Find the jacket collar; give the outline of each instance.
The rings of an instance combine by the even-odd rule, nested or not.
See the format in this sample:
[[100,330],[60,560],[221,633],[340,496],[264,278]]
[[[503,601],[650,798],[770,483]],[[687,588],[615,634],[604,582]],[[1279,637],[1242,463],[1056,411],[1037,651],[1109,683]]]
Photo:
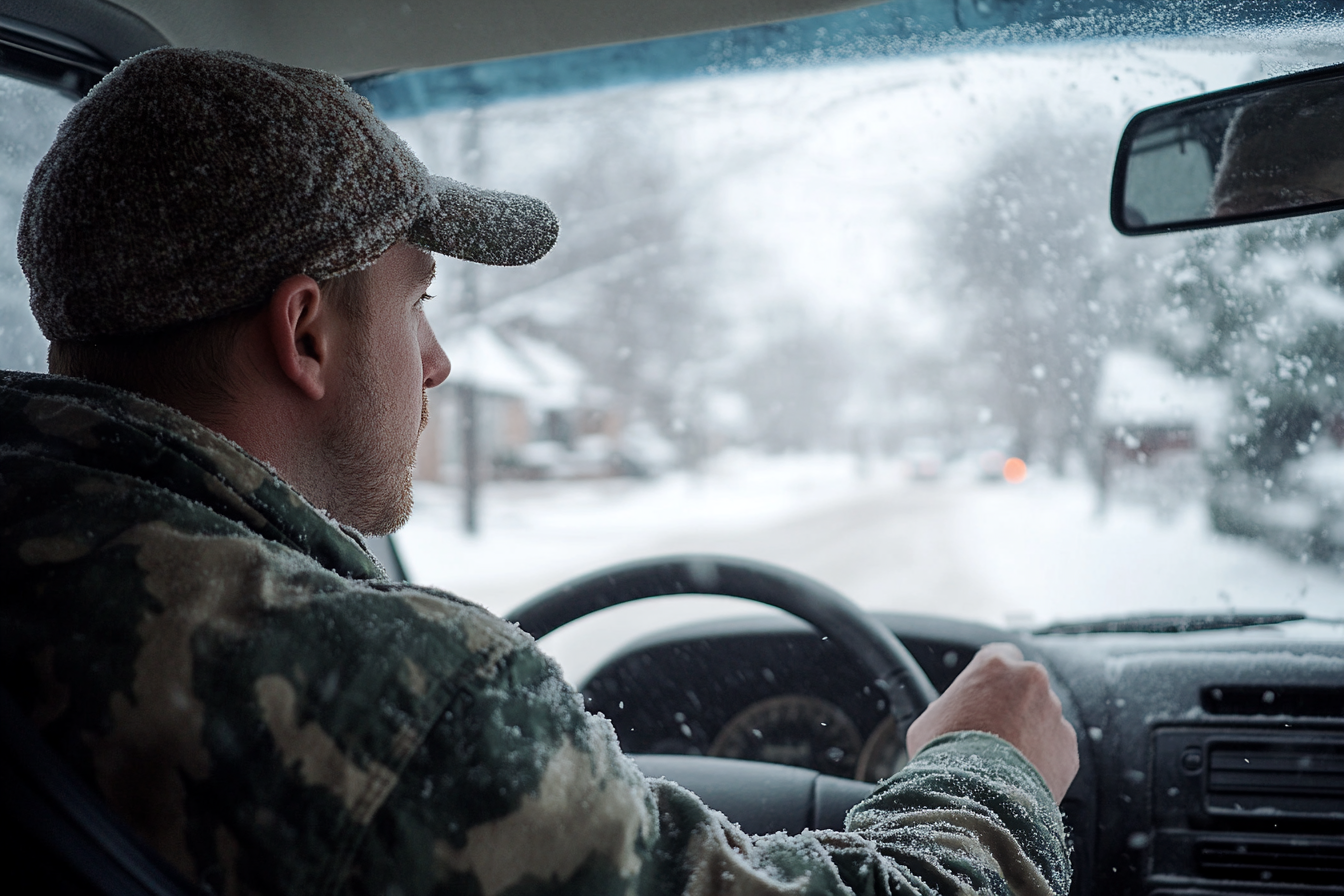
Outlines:
[[355,531],[336,523],[307,501],[268,466],[231,441],[173,409],[138,395],[84,380],[41,374],[0,371],[0,451],[29,454],[130,476],[181,495],[251,529],[260,536],[306,554],[325,567],[349,578],[374,579],[385,576]]

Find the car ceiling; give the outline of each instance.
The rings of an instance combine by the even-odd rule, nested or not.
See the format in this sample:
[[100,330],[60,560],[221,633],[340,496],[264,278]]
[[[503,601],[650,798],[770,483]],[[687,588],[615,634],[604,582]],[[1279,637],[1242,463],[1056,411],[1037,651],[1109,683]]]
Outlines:
[[[622,66],[645,79],[647,63],[636,50],[654,38],[699,34],[703,37],[682,39],[680,65],[660,60],[669,77],[684,68],[732,69],[741,53],[757,48],[772,54],[778,64],[912,52],[982,32],[990,43],[1194,33],[1201,29],[1256,24],[1303,24],[1314,19],[1338,22],[1339,10],[1333,1],[1225,0],[894,0],[873,10],[871,0],[237,0],[0,0],[0,73],[54,86],[72,96],[81,96],[121,59],[162,44],[239,50],[284,63],[323,69],[353,79],[380,73],[456,66],[575,50],[566,63],[569,69],[551,89],[606,86],[578,70],[604,66],[603,47],[623,55]],[[524,92],[546,92],[556,73],[542,68]]]
[[0,0],[0,16],[31,36],[46,31],[82,42],[95,55],[115,62],[144,49],[165,44],[239,50],[284,63],[319,68],[349,77],[371,73],[506,58],[778,21],[868,5],[873,0],[662,0],[638,4],[625,0],[189,0]]

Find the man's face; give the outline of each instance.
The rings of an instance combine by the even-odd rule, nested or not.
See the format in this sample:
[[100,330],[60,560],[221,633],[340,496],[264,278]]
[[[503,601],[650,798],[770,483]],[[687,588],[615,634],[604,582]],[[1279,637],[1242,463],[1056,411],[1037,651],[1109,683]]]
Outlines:
[[399,242],[382,255],[368,273],[362,311],[346,314],[345,348],[336,381],[336,410],[327,423],[322,452],[338,499],[328,509],[336,518],[362,532],[377,535],[397,530],[408,519],[412,505],[412,470],[418,437],[428,421],[427,389],[444,381],[451,367],[424,314],[423,301],[434,274],[433,256],[409,244]]

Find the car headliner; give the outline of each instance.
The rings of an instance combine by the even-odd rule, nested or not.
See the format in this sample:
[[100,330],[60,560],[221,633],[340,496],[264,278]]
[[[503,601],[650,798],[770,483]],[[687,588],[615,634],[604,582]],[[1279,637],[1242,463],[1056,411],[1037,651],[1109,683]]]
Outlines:
[[[0,0],[0,48],[13,45],[14,34],[45,34],[109,65],[147,48],[166,44],[240,50],[285,63],[319,68],[352,78],[374,73],[443,66],[626,43],[839,13],[836,23],[853,26],[865,20],[871,0],[451,0],[22,0]],[[1338,16],[1326,0],[1290,4],[1269,0],[1230,3],[1181,0],[898,0],[870,19],[885,26],[882,36],[936,40],[948,34],[1007,26],[1037,26],[1033,40],[1057,40],[1100,35],[1185,34],[1209,28]],[[1065,27],[1069,18],[1084,27]]]
[[320,68],[347,76],[526,55],[775,21],[863,6],[872,0],[662,0],[642,5],[622,0],[454,0],[447,2],[405,0],[159,0],[3,0],[0,15],[77,39],[113,61],[159,44],[235,49],[285,63]]

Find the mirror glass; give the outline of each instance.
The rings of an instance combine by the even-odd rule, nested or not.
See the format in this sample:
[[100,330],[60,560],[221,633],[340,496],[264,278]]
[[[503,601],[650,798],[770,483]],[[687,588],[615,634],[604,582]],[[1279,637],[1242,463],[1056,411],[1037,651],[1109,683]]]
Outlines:
[[1188,229],[1303,214],[1344,207],[1344,70],[1332,68],[1234,89],[1147,110],[1134,117],[1122,139],[1112,200],[1112,217],[1119,231],[1134,234]]

